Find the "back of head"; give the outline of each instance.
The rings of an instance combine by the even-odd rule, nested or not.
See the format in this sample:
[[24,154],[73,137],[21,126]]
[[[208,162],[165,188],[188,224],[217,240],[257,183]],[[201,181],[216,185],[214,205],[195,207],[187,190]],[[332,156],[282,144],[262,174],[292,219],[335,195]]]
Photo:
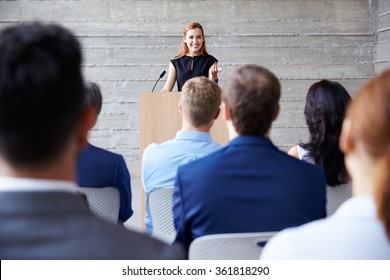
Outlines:
[[219,107],[221,103],[221,90],[219,86],[213,81],[205,77],[196,77],[186,81],[182,89],[181,95],[180,99],[183,113],[187,120],[192,126],[197,127],[208,125],[213,121]]
[[281,87],[279,81],[273,73],[263,67],[255,65],[246,65],[234,71],[230,77],[225,82],[225,87],[222,97],[230,116],[234,126],[238,134],[259,135],[263,136],[270,130],[272,123],[276,117],[279,107],[278,103],[281,95]]
[[379,163],[379,170],[377,170],[377,174],[375,190],[378,217],[384,222],[387,234],[390,240],[390,146],[390,69],[379,76],[373,79],[359,91],[355,99],[348,108],[347,116],[351,121],[350,134],[356,145],[361,145],[365,151],[374,161]]
[[84,96],[81,69],[81,55],[80,46],[77,40],[68,30],[53,24],[45,25],[37,23],[8,27],[0,33],[0,153],[9,163],[16,167],[38,168],[47,165],[57,158],[69,141],[73,133],[82,110]]
[[324,169],[327,179],[327,183],[332,186],[348,182],[348,176],[344,162],[344,156],[339,147],[339,141],[341,130],[346,108],[351,99],[350,95],[342,85],[336,82],[327,80],[321,80],[310,87],[307,94],[304,112],[306,121],[310,134],[310,139],[308,143],[300,145],[309,151],[309,155],[313,158],[315,163]]
[[84,83],[85,97],[84,104],[84,108],[93,108],[96,110],[97,114],[100,114],[102,106],[102,94],[100,88],[98,84],[94,82],[86,82]]

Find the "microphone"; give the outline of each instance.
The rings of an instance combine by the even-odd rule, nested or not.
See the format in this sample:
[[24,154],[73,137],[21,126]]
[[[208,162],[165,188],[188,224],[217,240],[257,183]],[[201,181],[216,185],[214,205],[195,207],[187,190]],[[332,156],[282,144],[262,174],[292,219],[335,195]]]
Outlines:
[[153,92],[157,84],[161,78],[163,78],[166,73],[165,69],[160,75],[156,82],[155,83],[153,87],[152,92]]

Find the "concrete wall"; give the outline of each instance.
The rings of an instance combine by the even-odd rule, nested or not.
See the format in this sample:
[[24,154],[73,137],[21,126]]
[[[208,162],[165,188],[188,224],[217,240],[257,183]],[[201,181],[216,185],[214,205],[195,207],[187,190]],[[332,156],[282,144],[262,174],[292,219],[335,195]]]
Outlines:
[[[92,143],[124,155],[132,176],[134,215],[127,224],[138,229],[141,225],[140,214],[141,189],[140,176],[140,129],[139,92],[151,90],[156,79],[163,70],[168,70],[169,59],[177,53],[183,27],[190,21],[199,20],[205,28],[208,51],[219,59],[223,71],[220,80],[222,84],[231,71],[243,64],[256,63],[268,67],[281,79],[282,87],[281,115],[274,125],[271,139],[282,149],[286,149],[308,136],[302,113],[307,89],[312,83],[324,78],[340,81],[352,94],[374,74],[374,56],[377,31],[376,23],[377,0],[287,0],[262,0],[257,1],[241,0],[201,1],[171,0],[113,1],[0,1],[0,28],[16,23],[34,20],[59,22],[72,29],[82,42],[84,57],[84,71],[86,79],[96,81],[103,87],[104,103],[100,119],[90,138]],[[375,65],[377,70],[388,62],[384,53],[389,49],[390,1],[380,0],[378,58]],[[164,81],[160,81],[156,89],[161,89]]]
[[385,69],[390,67],[390,7],[390,1],[386,0],[379,0],[378,2],[377,25],[376,27],[377,33],[376,58],[374,62],[375,68],[375,72],[378,73],[382,72]]

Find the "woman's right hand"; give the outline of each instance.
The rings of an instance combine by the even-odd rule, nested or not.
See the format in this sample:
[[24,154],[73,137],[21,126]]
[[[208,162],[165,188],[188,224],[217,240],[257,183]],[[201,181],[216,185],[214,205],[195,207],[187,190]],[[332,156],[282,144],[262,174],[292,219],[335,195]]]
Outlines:
[[222,68],[218,67],[218,62],[215,63],[210,67],[209,72],[209,79],[216,81],[218,80],[218,73],[222,71]]

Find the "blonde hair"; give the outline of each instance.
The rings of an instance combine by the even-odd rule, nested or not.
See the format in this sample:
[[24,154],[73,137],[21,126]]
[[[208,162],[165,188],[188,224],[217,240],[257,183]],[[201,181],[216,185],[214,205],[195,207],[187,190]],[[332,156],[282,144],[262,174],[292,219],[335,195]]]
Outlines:
[[362,143],[370,157],[377,161],[379,165],[377,172],[375,187],[375,197],[377,208],[377,213],[378,217],[384,224],[387,235],[390,240],[390,69],[379,76],[373,79],[360,90],[355,99],[350,105],[347,111],[347,116],[352,120],[351,129],[351,135],[352,139],[357,139]]
[[208,53],[206,49],[206,44],[203,27],[202,26],[201,24],[195,21],[191,22],[192,23],[187,24],[183,30],[183,33],[181,43],[178,54],[173,58],[179,58],[185,56],[189,51],[189,50],[186,43],[184,41],[187,31],[190,30],[198,28],[201,30],[204,41],[200,50],[200,55],[208,55]]
[[190,79],[186,81],[182,89],[181,96],[181,101],[182,111],[190,123],[195,127],[199,127],[203,125],[207,125],[211,123],[214,118],[219,107],[221,103],[221,90],[219,86],[213,81],[203,76]]

